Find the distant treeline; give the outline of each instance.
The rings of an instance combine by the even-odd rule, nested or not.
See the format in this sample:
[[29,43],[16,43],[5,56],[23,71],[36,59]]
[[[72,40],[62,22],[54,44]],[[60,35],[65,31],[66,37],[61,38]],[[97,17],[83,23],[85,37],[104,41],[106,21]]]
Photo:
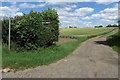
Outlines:
[[78,28],[75,26],[69,26],[69,28]]
[[[120,26],[113,24],[115,25],[108,24],[110,25],[105,26],[106,27],[118,27]],[[93,26],[96,28],[100,28],[104,27],[103,25],[99,25],[97,26]],[[75,26],[70,26],[68,27],[64,27],[67,28],[78,28]]]
[[[113,24],[115,25],[108,24],[110,25],[104,26],[107,27],[118,27],[118,25]],[[93,26],[96,28],[104,27],[101,25],[97,26]]]

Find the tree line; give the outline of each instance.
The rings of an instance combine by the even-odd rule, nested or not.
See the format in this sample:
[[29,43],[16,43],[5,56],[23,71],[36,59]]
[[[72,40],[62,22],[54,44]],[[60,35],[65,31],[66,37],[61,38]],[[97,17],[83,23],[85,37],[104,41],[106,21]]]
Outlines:
[[[118,27],[120,26],[115,24],[113,25],[110,24],[104,27],[106,27]],[[102,25],[98,25],[100,26],[94,26],[95,28],[99,28],[104,26]]]

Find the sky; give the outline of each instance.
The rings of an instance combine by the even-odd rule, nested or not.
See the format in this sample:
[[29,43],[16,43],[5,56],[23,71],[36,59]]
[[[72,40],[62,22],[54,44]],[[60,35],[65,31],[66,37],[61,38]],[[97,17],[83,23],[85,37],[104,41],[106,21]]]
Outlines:
[[54,2],[51,0],[45,2],[45,1],[23,2],[4,1],[2,0],[4,2],[0,3],[3,5],[1,6],[0,7],[0,18],[7,16],[5,17],[13,16],[11,17],[17,16],[15,15],[22,16],[24,12],[25,13],[27,14],[32,10],[36,11],[41,12],[46,9],[49,8],[51,8],[56,9],[59,15],[60,27],[61,28],[72,26],[75,27],[92,27],[96,26],[101,25],[105,26],[109,24],[117,24],[118,16],[118,5],[117,0],[116,1],[116,2],[109,2],[101,2],[101,0],[97,0],[98,2],[93,1],[92,3],[90,0],[83,1],[79,1],[75,0],[76,1],[70,0],[67,3],[66,1],[60,2],[60,0],[55,0],[58,2]]

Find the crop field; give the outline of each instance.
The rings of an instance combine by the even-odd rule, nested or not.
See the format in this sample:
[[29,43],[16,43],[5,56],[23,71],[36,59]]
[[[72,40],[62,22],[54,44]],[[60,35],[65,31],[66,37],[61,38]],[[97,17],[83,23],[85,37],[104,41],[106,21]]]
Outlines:
[[111,27],[107,28],[60,28],[60,37],[67,37],[65,38],[69,37],[67,38],[71,37],[78,38],[82,37],[95,36],[107,33],[115,29],[114,27]]

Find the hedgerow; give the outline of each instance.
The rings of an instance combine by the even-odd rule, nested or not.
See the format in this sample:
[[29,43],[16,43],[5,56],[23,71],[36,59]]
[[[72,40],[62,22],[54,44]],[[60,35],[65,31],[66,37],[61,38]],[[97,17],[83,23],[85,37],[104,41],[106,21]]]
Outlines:
[[[53,42],[58,41],[59,30],[58,32],[59,24],[58,15],[56,11],[57,10],[55,10],[51,8],[47,8],[49,9],[45,10],[41,13],[36,11],[32,11],[28,14],[24,14],[23,16],[16,18],[15,18],[11,21],[15,23],[12,23],[11,28],[11,41],[15,44],[16,50],[30,50],[37,49],[39,47],[44,47],[49,46],[53,44]],[[3,23],[3,34],[2,32],[3,43],[9,43],[7,42],[8,40],[8,20],[4,20],[2,21]]]

